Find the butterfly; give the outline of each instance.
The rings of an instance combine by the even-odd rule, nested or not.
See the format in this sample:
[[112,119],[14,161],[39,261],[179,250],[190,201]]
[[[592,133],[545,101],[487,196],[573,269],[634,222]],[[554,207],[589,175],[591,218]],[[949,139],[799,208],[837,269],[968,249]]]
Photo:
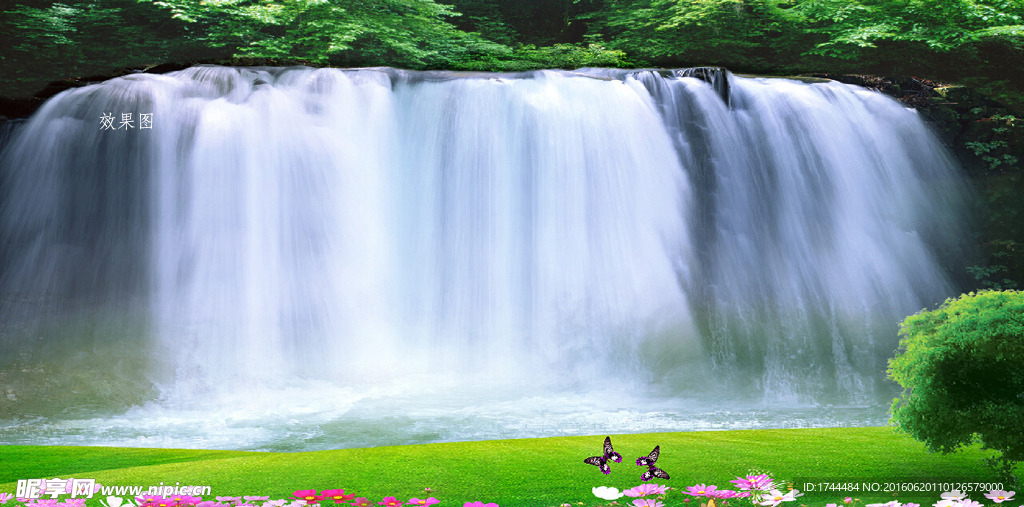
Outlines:
[[654,465],[658,458],[660,453],[660,446],[656,446],[648,456],[638,458],[635,463],[639,466],[645,466],[649,469],[643,473],[641,477],[642,481],[646,482],[655,477],[663,479],[670,479],[669,475],[664,471]]
[[618,453],[614,451],[609,437],[606,437],[603,447],[604,456],[594,456],[584,459],[584,463],[598,466],[602,473],[606,474],[610,474],[610,468],[606,461],[610,459],[618,463],[622,462],[622,456]]

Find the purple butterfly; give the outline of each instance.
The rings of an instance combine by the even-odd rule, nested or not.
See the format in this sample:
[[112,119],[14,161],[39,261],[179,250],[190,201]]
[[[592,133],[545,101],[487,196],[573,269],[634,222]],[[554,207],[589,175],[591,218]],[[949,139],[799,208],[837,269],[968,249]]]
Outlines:
[[669,475],[664,471],[654,465],[658,458],[660,453],[660,446],[656,446],[648,456],[639,458],[635,461],[637,466],[645,466],[649,469],[643,473],[641,477],[642,481],[646,482],[655,477],[663,479],[670,479]]
[[609,436],[605,438],[603,449],[604,456],[595,456],[584,459],[584,463],[598,466],[602,473],[606,474],[610,474],[610,468],[606,461],[610,459],[618,463],[621,463],[622,459],[621,455],[613,450]]

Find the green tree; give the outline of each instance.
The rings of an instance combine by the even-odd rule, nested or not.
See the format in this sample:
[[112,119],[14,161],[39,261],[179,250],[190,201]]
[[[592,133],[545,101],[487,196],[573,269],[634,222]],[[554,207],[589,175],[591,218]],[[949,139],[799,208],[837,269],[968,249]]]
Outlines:
[[[621,53],[607,50],[597,45],[578,45],[556,44],[541,48],[513,41],[521,35],[503,21],[507,13],[494,2],[483,2],[474,9],[475,23],[468,23],[464,27],[486,29],[487,35],[461,29],[455,23],[462,15],[452,7],[429,0],[376,0],[369,2],[354,0],[221,0],[217,2],[200,2],[196,0],[162,0],[153,3],[169,10],[173,17],[193,25],[192,33],[203,34],[200,40],[209,47],[228,49],[234,57],[275,61],[296,60],[316,65],[372,66],[384,65],[416,69],[518,70],[551,67],[594,65],[613,65],[621,62]],[[492,37],[510,44],[495,42],[487,37]]]
[[153,4],[142,4],[135,0],[65,0],[61,2],[49,1],[20,1],[0,11],[0,40],[5,49],[0,54],[0,79],[6,96],[34,92],[44,83],[59,77],[67,78],[106,72],[122,67],[153,65],[176,60],[198,49],[199,45],[189,41],[186,24],[169,18],[163,10]]
[[194,25],[193,33],[204,35],[195,37],[209,47],[227,48],[237,57],[299,60],[317,64],[391,65],[415,68],[456,66],[481,54],[508,52],[506,48],[478,36],[458,30],[448,19],[458,15],[450,6],[427,0],[221,0],[213,3],[194,0],[146,0],[171,11],[172,17]]
[[938,56],[956,54],[956,65],[970,65],[972,60],[983,59],[978,50],[989,44],[1020,46],[1024,35],[1024,4],[1016,0],[798,0],[791,10],[805,18],[808,32],[816,35],[818,41],[805,54],[855,61],[862,66],[884,66],[886,71],[894,73],[914,72],[938,64],[945,69],[951,66]]
[[980,442],[984,448],[999,451],[1004,471],[1010,470],[1014,462],[1024,461],[1024,292],[1008,291],[982,291],[963,295],[957,299],[949,299],[937,309],[918,313],[905,319],[901,325],[900,351],[889,363],[888,375],[904,388],[903,397],[895,399],[892,408],[892,419],[901,430],[926,443],[930,450],[948,453],[975,442]]
[[448,0],[464,15],[455,20],[456,25],[465,30],[478,32],[490,39],[511,46],[519,45],[550,46],[557,44],[577,43],[585,41],[583,37],[587,32],[586,14],[598,11],[604,6],[603,0],[547,0],[540,2],[533,0]]
[[800,30],[802,19],[789,13],[787,4],[760,0],[608,0],[602,11],[580,15],[591,22],[592,36],[599,33],[612,48],[623,50],[637,59],[651,63],[670,66],[707,64],[728,66],[736,70],[767,70],[780,67],[780,63],[793,61],[794,50],[806,47]]

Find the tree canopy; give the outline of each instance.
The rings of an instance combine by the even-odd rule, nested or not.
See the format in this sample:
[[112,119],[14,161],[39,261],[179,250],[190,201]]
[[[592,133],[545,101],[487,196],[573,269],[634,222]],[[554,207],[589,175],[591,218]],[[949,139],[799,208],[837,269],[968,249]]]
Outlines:
[[990,76],[998,71],[1008,82],[1018,79],[1024,52],[1024,0],[552,0],[545,2],[513,0],[17,0],[0,15],[0,37],[9,41],[1,58],[3,95],[16,95],[52,76],[73,76],[174,62],[190,63],[238,59],[353,66],[386,65],[417,69],[519,70],[544,67],[721,65],[739,71],[762,72],[804,71],[913,73],[935,68],[946,77]]
[[893,402],[892,418],[901,430],[926,443],[930,450],[948,453],[979,441],[984,449],[994,449],[1000,453],[996,462],[1011,481],[1015,479],[1011,473],[1016,462],[1024,461],[1024,324],[1024,293],[1013,291],[982,291],[949,299],[938,308],[907,317],[900,326],[900,351],[889,363],[888,375],[904,388],[902,395]]

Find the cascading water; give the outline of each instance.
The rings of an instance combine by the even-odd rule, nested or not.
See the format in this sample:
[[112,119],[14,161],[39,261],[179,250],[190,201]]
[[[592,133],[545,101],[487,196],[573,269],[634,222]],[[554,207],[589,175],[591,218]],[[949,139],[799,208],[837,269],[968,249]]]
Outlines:
[[[894,387],[884,381],[885,360],[894,353],[899,320],[956,292],[947,272],[963,250],[964,185],[957,167],[915,113],[880,95],[847,85],[736,77],[719,71],[543,71],[520,75],[360,70],[198,67],[166,75],[136,74],[63,93],[47,103],[11,140],[0,163],[1,298],[0,374],[8,386],[0,405],[0,441],[7,443],[73,443],[221,448],[308,449],[483,438],[718,428],[881,423]],[[141,114],[152,114],[150,128],[141,128]]]

